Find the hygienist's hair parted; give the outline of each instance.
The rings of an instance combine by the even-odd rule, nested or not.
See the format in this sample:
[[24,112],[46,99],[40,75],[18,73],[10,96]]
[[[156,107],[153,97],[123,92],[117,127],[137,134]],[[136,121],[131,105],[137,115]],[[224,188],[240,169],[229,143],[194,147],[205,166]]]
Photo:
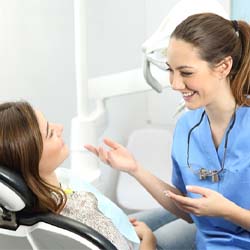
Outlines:
[[64,206],[66,201],[66,195],[63,190],[47,183],[39,176],[39,164],[43,149],[43,141],[36,115],[32,107],[26,102],[8,102],[0,105],[0,164],[13,170],[21,174],[29,187],[36,196],[38,198],[36,207],[38,211],[45,211],[60,212]]
[[238,105],[243,105],[250,106],[250,27],[246,21],[231,21],[212,13],[203,13],[190,16],[177,26],[170,37],[182,40],[191,44],[198,49],[201,59],[209,63],[210,67],[214,67],[224,59],[229,56],[231,56],[233,63],[229,76],[232,92]]

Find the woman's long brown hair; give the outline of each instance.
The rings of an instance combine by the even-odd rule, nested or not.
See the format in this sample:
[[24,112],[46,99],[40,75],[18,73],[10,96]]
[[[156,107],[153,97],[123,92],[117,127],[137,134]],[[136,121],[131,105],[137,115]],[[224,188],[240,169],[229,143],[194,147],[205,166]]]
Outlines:
[[22,175],[28,186],[37,198],[37,203],[35,209],[38,211],[50,211],[58,213],[63,209],[66,201],[66,195],[62,189],[47,183],[39,176],[39,163],[41,158],[43,147],[43,141],[36,115],[30,104],[26,102],[8,102],[6,103],[0,104],[0,164],[1,164]]

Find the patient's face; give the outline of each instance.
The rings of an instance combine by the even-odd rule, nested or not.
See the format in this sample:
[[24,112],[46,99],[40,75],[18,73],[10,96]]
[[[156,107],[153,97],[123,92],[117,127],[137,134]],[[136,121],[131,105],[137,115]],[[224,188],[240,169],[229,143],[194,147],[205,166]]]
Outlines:
[[53,123],[49,123],[41,112],[36,110],[35,112],[37,117],[43,141],[43,150],[39,165],[39,170],[40,176],[46,179],[52,174],[53,174],[55,169],[67,158],[69,151],[67,145],[65,145],[62,137],[63,127],[62,125]]

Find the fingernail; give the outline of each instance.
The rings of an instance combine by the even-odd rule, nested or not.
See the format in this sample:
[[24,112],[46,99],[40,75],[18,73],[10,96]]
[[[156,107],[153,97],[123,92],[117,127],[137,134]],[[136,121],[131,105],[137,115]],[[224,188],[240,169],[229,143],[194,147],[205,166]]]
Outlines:
[[163,192],[165,196],[170,197],[170,192],[168,190],[164,190]]

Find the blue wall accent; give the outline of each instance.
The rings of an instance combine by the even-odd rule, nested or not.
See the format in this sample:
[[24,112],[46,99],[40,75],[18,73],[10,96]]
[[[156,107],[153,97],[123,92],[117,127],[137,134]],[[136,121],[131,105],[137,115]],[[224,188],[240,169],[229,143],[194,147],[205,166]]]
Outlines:
[[247,21],[249,24],[250,22],[250,1],[248,0],[231,0],[231,19],[234,20],[234,19],[239,20],[239,19]]

